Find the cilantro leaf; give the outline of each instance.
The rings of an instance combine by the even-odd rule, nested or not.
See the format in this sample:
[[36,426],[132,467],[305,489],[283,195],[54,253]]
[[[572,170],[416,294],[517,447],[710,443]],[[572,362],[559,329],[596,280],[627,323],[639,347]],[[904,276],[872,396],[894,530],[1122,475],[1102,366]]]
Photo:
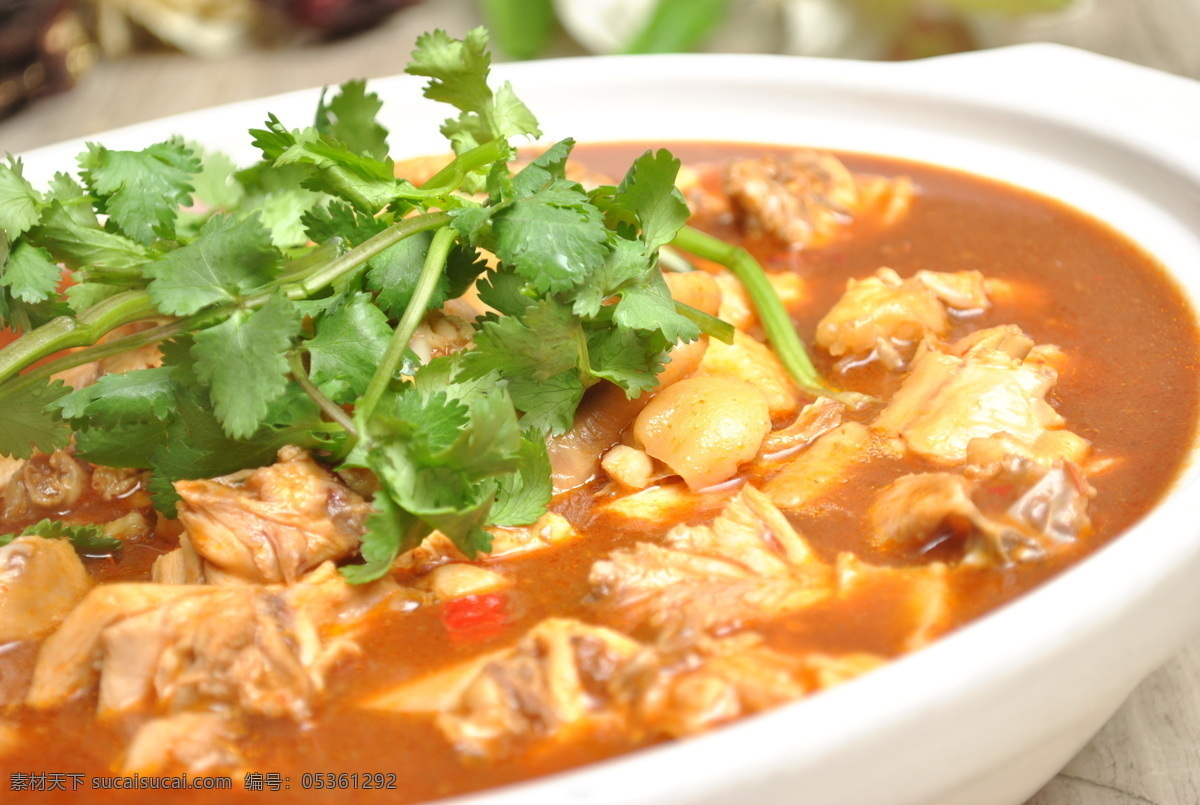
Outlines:
[[471,30],[462,40],[453,39],[443,31],[438,30],[420,36],[405,72],[431,78],[424,91],[425,97],[455,106],[463,113],[455,120],[447,120],[441,131],[450,139],[457,154],[486,142],[521,135],[536,137],[541,135],[536,118],[515,95],[507,82],[494,93],[487,82],[490,71],[490,56],[487,51],[487,32],[483,27]]
[[577,316],[596,317],[600,312],[604,302],[625,289],[641,282],[650,270],[650,263],[637,242],[619,238],[614,241],[612,250],[606,255],[606,259],[589,274],[587,281],[575,291],[573,309]]
[[196,334],[192,349],[197,377],[210,388],[215,413],[229,437],[244,440],[254,434],[262,423],[270,403],[282,395],[288,384],[288,366],[285,354],[300,331],[300,322],[293,303],[281,294],[276,294],[256,311],[238,310],[225,321]]
[[191,243],[164,255],[146,266],[145,274],[152,279],[147,289],[159,310],[167,314],[187,316],[213,304],[235,301],[239,296],[270,284],[280,255],[272,244],[268,233],[256,215],[239,219],[222,215],[213,217],[202,227],[200,237]]
[[417,546],[431,531],[430,527],[401,507],[386,490],[380,489],[373,501],[373,511],[366,521],[367,530],[361,539],[360,552],[365,564],[345,566],[340,570],[350,584],[362,584],[379,579],[387,573],[394,560],[401,554]]
[[584,342],[580,325],[567,307],[551,299],[542,299],[530,305],[522,316],[490,317],[484,319],[475,337],[475,348],[466,353],[462,363],[461,378],[479,377],[491,371],[497,371],[504,377],[526,377],[536,381],[543,381],[579,365]]
[[92,428],[111,429],[135,423],[166,420],[175,409],[176,384],[173,369],[168,366],[103,375],[91,385],[70,392],[55,403],[67,420],[82,421]]
[[47,251],[21,240],[16,243],[0,271],[0,286],[6,286],[14,298],[27,302],[34,303],[49,299],[55,295],[62,270]]
[[[393,318],[399,319],[409,305],[433,237],[432,232],[422,232],[400,241],[371,259],[366,277],[366,286],[379,292],[375,302]],[[461,295],[485,268],[474,249],[457,244],[450,252],[446,266],[430,299],[428,307],[432,309],[440,308],[449,300]]]
[[62,315],[70,315],[70,310],[66,304],[54,299],[50,299],[34,303],[29,303],[13,298],[6,287],[0,284],[0,325],[18,332],[27,332],[43,325]]
[[9,156],[8,165],[0,164],[0,229],[11,242],[34,225],[39,218],[42,205],[42,197],[23,176],[23,165],[19,159]]
[[21,458],[29,458],[34,448],[47,454],[70,443],[71,429],[63,423],[57,411],[50,410],[50,406],[70,390],[59,380],[39,383],[31,383],[17,378],[0,387],[0,411],[4,411],[4,426],[0,430],[0,455]]
[[499,478],[495,502],[491,509],[489,523],[502,526],[530,525],[544,514],[553,494],[550,463],[545,441],[540,432],[526,430],[521,440],[518,469],[507,475]]
[[121,548],[123,541],[105,535],[102,527],[94,525],[76,525],[48,519],[44,519],[24,528],[21,532],[0,535],[0,547],[8,544],[18,537],[27,535],[50,539],[67,539],[77,551],[88,555],[109,554]]
[[124,423],[111,427],[90,427],[75,431],[75,456],[100,466],[126,468],[148,468],[152,466],[152,456],[161,444],[169,439],[172,422],[150,419],[145,421]]
[[[537,156],[513,177],[507,188],[512,198],[522,198],[532,196],[547,187],[560,183],[565,183],[583,196],[582,188],[576,183],[566,181],[566,163],[575,144],[573,139],[567,138],[554,144]],[[503,183],[499,189],[505,190]]]
[[613,319],[617,324],[628,329],[662,333],[667,343],[690,342],[699,337],[700,329],[692,320],[677,312],[674,300],[660,272],[653,268],[640,282],[626,286],[620,292],[620,299],[615,308]]
[[622,327],[593,327],[586,333],[591,374],[606,379],[625,389],[628,397],[632,398],[655,387],[658,381],[656,376],[669,359],[667,351],[669,344],[660,334],[647,335]]
[[326,384],[339,381],[350,394],[329,395],[337,402],[351,402],[365,391],[386,350],[392,334],[386,315],[372,303],[369,294],[360,293],[354,295],[333,314],[322,318],[317,324],[316,335],[305,343],[311,359],[310,373],[313,381],[318,387],[325,388]]
[[78,315],[99,302],[123,292],[125,289],[118,285],[112,285],[96,282],[84,282],[74,284],[68,287],[65,292],[67,303],[71,311]]
[[688,206],[674,183],[682,162],[665,149],[648,151],[636,159],[617,188],[613,199],[614,203],[632,213],[642,229],[642,239],[648,253],[670,242],[685,224],[689,216]]
[[[311,240],[317,243],[324,243],[335,237],[342,239],[352,246],[356,246],[382,231],[386,225],[376,217],[357,211],[353,206],[341,201],[333,201],[326,205],[308,210],[301,218],[306,233]],[[373,259],[378,261],[387,251]]]
[[516,200],[493,213],[494,251],[501,261],[512,266],[520,275],[533,282],[540,293],[554,293],[569,290],[583,282],[588,273],[604,263],[609,235],[599,211],[588,203],[586,197],[573,183],[559,182],[529,197]]
[[56,260],[73,269],[92,267],[112,269],[132,269],[140,266],[150,259],[150,253],[144,246],[120,234],[103,229],[94,216],[79,215],[78,207],[55,200],[46,207],[38,225],[32,228],[27,236],[31,242],[48,250]]
[[366,155],[378,160],[383,160],[388,156],[387,129],[377,122],[376,115],[382,107],[382,102],[374,92],[366,92],[366,82],[362,80],[353,80],[342,84],[339,91],[326,105],[324,91],[319,101],[316,116],[316,128],[318,132],[344,144],[354,153]]
[[215,415],[203,389],[190,388],[182,391],[177,398],[177,409],[164,438],[155,441],[148,462],[154,473],[150,485],[157,508],[169,517],[175,517],[178,496],[173,487],[176,480],[217,477],[248,468],[264,466],[274,463],[278,449],[290,443],[303,447],[316,446],[304,430],[305,424],[316,424],[312,408],[290,404],[290,420],[286,423],[269,422],[247,439],[237,439],[229,437]]
[[530,283],[518,275],[511,269],[502,266],[487,273],[477,285],[480,300],[505,316],[519,316],[534,300],[535,294]]
[[237,207],[246,195],[246,189],[236,180],[237,166],[229,156],[219,151],[206,150],[194,143],[189,143],[188,148],[198,156],[200,167],[199,172],[195,174],[192,181],[195,201],[203,204],[213,210],[229,211]]
[[519,423],[524,428],[555,435],[562,434],[571,429],[574,421],[574,415],[585,389],[580,372],[573,368],[541,381],[518,377],[508,378],[508,388],[514,404],[523,414]]
[[694,341],[700,334],[700,329],[694,321],[678,311],[661,272],[652,262],[638,242],[618,238],[603,265],[589,275],[588,281],[576,293],[572,308],[578,316],[598,317],[606,300],[616,297],[618,301],[610,312],[614,322],[626,329],[660,333],[669,343]]
[[140,151],[114,151],[93,143],[88,143],[86,152],[79,156],[81,174],[87,187],[95,197],[97,210],[108,215],[122,233],[142,244],[148,244],[160,237],[168,238],[173,235],[178,209],[191,203],[192,176],[201,170],[200,161],[180,139],[175,139],[152,145]]
[[323,138],[316,128],[288,131],[274,115],[270,115],[264,130],[251,130],[255,137],[254,143],[263,153],[265,158],[275,166],[304,165],[314,169],[311,175],[302,182],[303,187],[343,198],[361,210],[375,214],[393,200],[400,186],[394,176],[392,163],[357,154],[341,143]]

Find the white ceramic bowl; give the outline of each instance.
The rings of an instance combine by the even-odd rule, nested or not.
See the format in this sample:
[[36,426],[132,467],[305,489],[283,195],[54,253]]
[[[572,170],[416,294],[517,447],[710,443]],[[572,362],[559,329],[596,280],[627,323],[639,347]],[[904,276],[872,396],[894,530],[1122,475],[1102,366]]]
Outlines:
[[[1200,522],[1194,501],[1200,493],[1200,469],[1193,460],[1170,497],[1142,522],[1095,555],[1036,590],[933,645],[844,686],[706,736],[460,800],[481,805],[794,803],[1015,805],[1033,794],[1085,743],[1143,677],[1172,655],[1200,624]],[[754,56],[673,56],[529,63],[498,69],[540,117],[548,139],[569,135],[583,141],[640,140],[734,140],[805,144],[913,158],[996,177],[1063,200],[1115,225],[1167,265],[1194,302],[1200,298],[1200,84],[1057,46],[1029,46],[922,62],[886,64]],[[268,109],[294,127],[309,124],[316,92],[302,92],[184,115],[91,138],[114,147],[141,146],[176,132],[251,160],[245,129],[261,124]],[[436,128],[446,110],[419,97],[420,82],[404,77],[372,83],[383,98],[397,156],[445,150]],[[27,175],[40,182],[81,148],[77,141],[27,153]]]

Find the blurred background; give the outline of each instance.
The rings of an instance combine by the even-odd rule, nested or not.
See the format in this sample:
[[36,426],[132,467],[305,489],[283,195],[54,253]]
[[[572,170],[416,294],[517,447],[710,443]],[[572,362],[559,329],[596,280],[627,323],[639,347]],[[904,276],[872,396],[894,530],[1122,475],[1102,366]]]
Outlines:
[[360,77],[374,77],[401,72],[416,34],[438,26],[456,34],[482,22],[490,27],[498,58],[517,59],[616,52],[633,53],[685,51],[769,52],[856,59],[909,59],[1024,42],[1047,41],[1069,44],[1179,74],[1200,78],[1200,0],[0,0],[0,153],[11,152],[190,109]]

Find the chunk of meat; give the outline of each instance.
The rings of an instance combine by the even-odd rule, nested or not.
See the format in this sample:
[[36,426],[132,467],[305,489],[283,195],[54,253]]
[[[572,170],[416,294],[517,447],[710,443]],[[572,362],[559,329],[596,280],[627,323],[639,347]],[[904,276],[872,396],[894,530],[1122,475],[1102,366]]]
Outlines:
[[211,480],[178,481],[175,486],[180,496],[179,518],[196,553],[204,560],[206,579],[211,582],[290,583],[326,560],[346,558],[358,547],[371,506],[298,448],[286,447],[279,452],[279,461],[271,466]]
[[95,466],[92,471],[91,486],[104,500],[113,500],[126,498],[134,492],[146,487],[150,473],[144,470]]
[[[502,527],[490,527],[488,530],[492,537],[492,551],[479,561],[490,562],[528,554],[579,538],[579,534],[563,516],[553,512],[547,512],[534,523],[526,526]],[[450,562],[471,562],[442,532],[433,532],[420,545],[397,558],[392,567],[394,571],[406,571],[424,574],[434,568]]]
[[0,456],[0,488],[6,487],[15,474],[24,466],[25,460],[7,456]]
[[154,583],[171,585],[194,584],[202,584],[206,583],[204,562],[195,551],[185,532],[179,539],[180,547],[158,557],[151,566],[151,578]]
[[31,707],[57,707],[72,697],[98,688],[98,710],[102,715],[140,711],[167,713],[206,709],[278,717],[307,718],[331,663],[354,645],[342,637],[352,618],[361,618],[387,590],[373,585],[357,589],[345,583],[331,565],[293,587],[173,585],[119,582],[94,588],[41,647],[26,700]]
[[691,271],[682,273],[664,272],[664,279],[674,300],[693,307],[711,315],[717,315],[722,303],[722,290],[714,276],[704,271]]
[[836,238],[845,227],[864,217],[873,216],[886,225],[896,221],[906,212],[914,194],[913,182],[907,177],[887,178],[853,174],[832,154],[810,150],[799,150],[784,157],[769,155],[761,158],[731,160],[726,169],[725,190],[745,225],[753,232],[765,233],[794,248],[821,246]]
[[441,732],[464,755],[498,760],[540,743],[565,743],[592,732],[616,728],[636,739],[688,736],[796,699],[816,689],[838,683],[876,666],[882,659],[859,654],[836,657],[820,654],[791,656],[769,649],[757,635],[749,634],[663,646],[643,645],[611,630],[564,619],[550,619],[536,626],[513,648],[496,652],[404,684],[364,702],[366,707],[396,712],[432,714]]
[[181,712],[169,716],[153,719],[139,726],[117,767],[121,774],[155,775],[182,769],[194,774],[235,771],[245,763],[239,744],[244,735],[244,727],[223,714],[210,712]]
[[1057,380],[1057,373],[1047,366],[1022,362],[1032,342],[1022,336],[1017,328],[996,328],[969,336],[972,344],[963,351],[961,341],[947,352],[924,348],[914,361],[912,371],[872,427],[888,436],[898,436],[911,453],[946,466],[965,462],[971,439],[988,437],[1003,432],[1026,444],[1033,444],[1049,430],[1063,428],[1064,420],[1045,399]]
[[22,737],[19,729],[16,725],[0,719],[0,758],[18,748],[22,743]]
[[836,560],[837,595],[851,608],[856,605],[854,599],[859,596],[872,602],[886,601],[892,620],[901,631],[900,643],[903,651],[913,651],[930,643],[952,626],[952,593],[950,585],[950,569],[944,563],[935,562],[920,566],[896,567],[873,565],[863,561],[851,553],[842,552]]
[[91,580],[73,548],[66,539],[46,539],[35,536],[21,536],[0,549],[0,644],[12,641],[37,639],[52,631],[84,596],[91,586]]
[[676,383],[654,396],[638,416],[634,424],[634,438],[648,455],[661,461],[682,478],[693,491],[721,483],[733,477],[741,466],[754,458],[771,426],[768,404],[762,392],[744,381],[718,377],[693,377]]
[[508,577],[490,569],[467,563],[456,562],[439,566],[430,571],[421,581],[422,586],[428,589],[437,601],[446,601],[458,598],[488,594],[511,586],[512,582]]
[[989,304],[982,275],[977,271],[950,273],[919,271],[910,279],[903,279],[892,269],[884,267],[866,279],[849,281],[846,292],[818,323],[815,341],[835,356],[863,356],[872,354],[893,370],[905,369],[914,349],[923,338],[946,335],[952,323],[948,308],[962,313],[987,309]]
[[847,483],[854,468],[870,458],[871,437],[867,428],[858,422],[845,422],[820,436],[805,449],[785,464],[764,485],[763,490],[775,504],[785,509],[795,511],[818,505],[821,500],[837,488]]
[[827,397],[818,397],[815,401],[805,406],[790,425],[772,432],[764,439],[760,452],[759,459],[761,463],[775,462],[786,458],[806,447],[817,439],[840,425],[845,409],[844,404]]
[[922,552],[951,538],[962,543],[963,561],[969,564],[992,564],[1036,560],[1077,539],[1090,528],[1088,505],[1095,493],[1075,464],[1060,461],[1047,465],[1015,455],[1001,462],[973,472],[971,477],[947,472],[927,473],[904,476],[885,488],[872,506],[869,516],[875,541],[884,546],[901,547]]
[[830,569],[818,561],[811,547],[763,494],[746,485],[708,526],[677,526],[668,532],[662,545],[646,542],[612,552],[607,559],[594,563],[589,578],[597,603],[627,629],[643,624],[665,634],[688,634],[727,628],[805,608],[833,594]]
[[1020,441],[1004,431],[985,438],[973,438],[967,445],[967,463],[976,468],[987,468],[1002,464],[1014,456],[1046,466],[1065,461],[1081,464],[1087,457],[1091,448],[1090,442],[1068,430],[1050,430],[1041,434],[1031,443]]
[[617,678],[614,685],[617,696],[628,703],[635,729],[652,737],[664,736],[678,738],[698,734],[754,713],[761,712],[802,697],[815,689],[806,672],[807,657],[782,654],[765,646],[758,635],[748,633],[720,639],[702,639],[681,649],[642,652]]
[[[302,658],[306,653],[289,622],[291,615],[279,597],[250,588],[217,588],[186,587],[186,592],[147,610],[121,616],[102,630],[94,654],[99,653],[99,685],[98,712],[103,715],[147,709],[153,712],[175,712],[220,704],[236,706],[240,710],[273,717],[290,716],[300,719],[309,715],[309,703],[322,683],[309,673]],[[43,704],[49,667],[40,654],[28,700],[32,704]],[[48,641],[44,649],[47,660],[54,660],[57,646]],[[86,601],[80,607],[89,608],[92,602]]]
[[34,513],[56,511],[71,507],[78,501],[89,484],[90,470],[88,465],[75,459],[68,450],[59,450],[49,454],[36,453],[14,470],[3,491],[3,508],[0,518],[7,520],[16,520]]
[[465,349],[471,344],[474,333],[474,329],[469,322],[457,316],[443,314],[436,311],[427,316],[416,329],[408,347],[420,358],[422,363],[427,363],[436,358],[456,353]]
[[427,678],[408,683],[366,703],[368,708],[412,712],[436,712],[435,724],[458,751],[466,755],[497,759],[539,740],[567,741],[604,726],[619,723],[620,716],[612,709],[606,689],[615,674],[643,648],[639,643],[617,632],[567,619],[549,619],[535,626],[513,648],[470,661]]

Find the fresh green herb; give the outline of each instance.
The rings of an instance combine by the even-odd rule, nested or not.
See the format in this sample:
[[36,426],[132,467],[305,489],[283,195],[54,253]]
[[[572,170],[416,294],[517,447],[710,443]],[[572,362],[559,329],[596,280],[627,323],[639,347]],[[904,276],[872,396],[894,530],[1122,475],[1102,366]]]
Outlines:
[[[646,152],[617,185],[587,190],[565,176],[573,141],[559,141],[514,174],[512,138],[540,135],[537,121],[508,85],[490,88],[486,31],[476,29],[460,41],[438,31],[419,38],[408,72],[429,78],[425,94],[458,110],[441,128],[458,156],[423,185],[395,176],[375,95],[355,81],[320,101],[312,127],[291,129],[273,115],[252,136],[264,159],[244,170],[175,138],[132,153],[92,145],[80,159],[80,181],[61,173],[44,194],[25,181],[18,160],[0,166],[0,319],[26,333],[0,352],[0,454],[24,456],[74,443],[77,454],[100,465],[150,469],[155,505],[175,515],[175,480],[212,477],[268,463],[288,443],[312,450],[330,464],[369,468],[381,482],[361,551],[364,563],[343,570],[356,583],[382,576],[396,556],[438,529],[470,557],[489,548],[488,526],[530,524],[544,512],[552,492],[544,437],[569,429],[583,392],[600,381],[615,383],[632,398],[653,387],[673,345],[705,335],[730,340],[730,325],[672,300],[659,267],[659,249],[670,243],[731,265],[761,306],[767,332],[806,388],[823,388],[793,332],[785,339],[777,302],[753,260],[685,227],[689,212],[674,184],[680,162],[666,151]],[[422,364],[409,345],[427,317],[477,280],[481,299],[497,311],[476,321],[471,349]],[[94,386],[71,391],[51,377],[60,370],[154,343],[163,352],[162,366],[102,377]],[[487,271],[478,250],[496,254],[499,264]],[[63,303],[56,292],[65,278],[73,283]]]
[[44,519],[25,528],[19,533],[0,534],[0,547],[7,545],[17,538],[25,535],[36,536],[48,539],[68,539],[77,552],[87,555],[101,555],[110,554],[121,548],[122,540],[104,535],[103,527],[92,525],[73,525],[48,519]]

